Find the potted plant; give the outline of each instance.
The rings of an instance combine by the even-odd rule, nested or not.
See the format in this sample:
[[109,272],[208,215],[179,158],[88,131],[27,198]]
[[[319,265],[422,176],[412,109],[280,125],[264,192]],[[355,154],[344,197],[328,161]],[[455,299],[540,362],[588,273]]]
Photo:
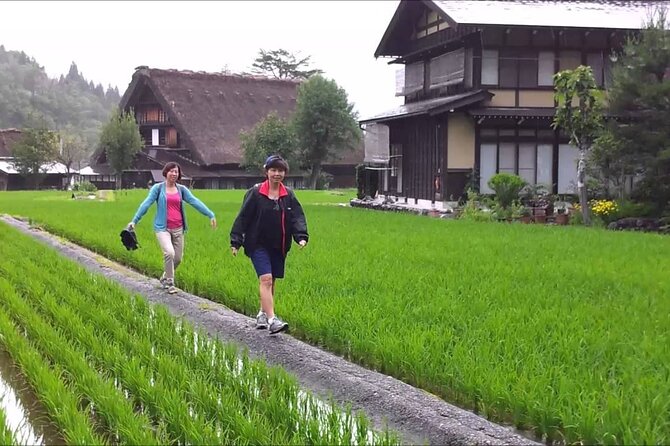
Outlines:
[[521,190],[522,203],[529,207],[533,216],[543,216],[550,215],[553,210],[553,202],[549,186],[544,184],[539,183],[537,184],[528,184]]
[[567,225],[569,221],[569,204],[566,202],[554,202],[554,209],[556,212],[555,222],[559,225]]

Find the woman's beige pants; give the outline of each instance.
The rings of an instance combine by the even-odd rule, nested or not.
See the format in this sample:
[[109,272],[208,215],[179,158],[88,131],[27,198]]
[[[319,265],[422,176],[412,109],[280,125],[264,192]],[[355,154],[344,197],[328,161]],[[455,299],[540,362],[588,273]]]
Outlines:
[[183,228],[169,230],[156,232],[156,236],[164,257],[164,270],[166,279],[174,282],[174,272],[182,260],[184,247],[184,239]]

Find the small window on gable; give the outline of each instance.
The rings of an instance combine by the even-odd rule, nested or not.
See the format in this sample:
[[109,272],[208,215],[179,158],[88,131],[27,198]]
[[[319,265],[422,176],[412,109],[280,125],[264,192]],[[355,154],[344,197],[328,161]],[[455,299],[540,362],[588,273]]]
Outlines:
[[450,28],[447,22],[439,16],[437,12],[426,9],[425,8],[415,24],[413,35],[412,35],[414,39],[419,39],[444,29]]
[[498,50],[482,50],[481,85],[498,85]]
[[465,52],[463,48],[441,55],[430,60],[430,88],[437,88],[463,82],[465,69]]

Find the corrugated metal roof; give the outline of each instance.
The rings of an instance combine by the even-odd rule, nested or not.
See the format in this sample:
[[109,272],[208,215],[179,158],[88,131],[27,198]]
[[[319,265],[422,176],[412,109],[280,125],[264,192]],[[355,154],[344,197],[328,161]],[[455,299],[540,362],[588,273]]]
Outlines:
[[458,24],[504,25],[517,26],[577,27],[592,28],[623,29],[641,29],[655,6],[665,3],[660,1],[552,1],[538,0],[482,1],[460,0],[433,0],[433,3]]
[[[66,166],[57,162],[45,164],[41,165],[41,170],[48,174],[65,174],[67,170]],[[4,160],[0,160],[0,170],[8,174],[19,174],[14,165],[11,161]],[[77,173],[76,169],[71,168],[69,173]]]

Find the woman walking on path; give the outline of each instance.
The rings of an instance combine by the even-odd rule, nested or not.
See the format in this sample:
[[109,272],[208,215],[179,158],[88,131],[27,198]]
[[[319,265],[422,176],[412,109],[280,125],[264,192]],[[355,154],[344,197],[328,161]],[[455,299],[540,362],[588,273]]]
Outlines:
[[281,156],[274,155],[267,158],[264,167],[267,180],[254,186],[246,192],[240,211],[231,229],[230,240],[232,255],[236,256],[240,247],[244,246],[244,252],[251,260],[259,279],[259,290],[260,310],[256,319],[256,328],[263,329],[268,328],[271,335],[288,329],[288,324],[279,319],[274,312],[275,280],[284,277],[285,258],[291,246],[292,239],[302,248],[308,243],[308,233],[305,217],[300,203],[292,190],[284,186],[283,180],[288,170],[288,164]]
[[128,227],[133,229],[146,213],[151,205],[155,202],[158,207],[154,221],[154,229],[160,247],[163,253],[164,263],[164,271],[160,279],[162,285],[171,295],[177,292],[174,281],[174,272],[183,259],[184,241],[184,234],[187,230],[184,202],[188,203],[204,215],[210,218],[211,227],[215,229],[217,224],[214,213],[203,203],[195,197],[187,187],[177,183],[181,178],[181,168],[177,162],[168,162],[164,167],[162,173],[166,181],[154,184],[149,191],[147,198],[142,202]]

